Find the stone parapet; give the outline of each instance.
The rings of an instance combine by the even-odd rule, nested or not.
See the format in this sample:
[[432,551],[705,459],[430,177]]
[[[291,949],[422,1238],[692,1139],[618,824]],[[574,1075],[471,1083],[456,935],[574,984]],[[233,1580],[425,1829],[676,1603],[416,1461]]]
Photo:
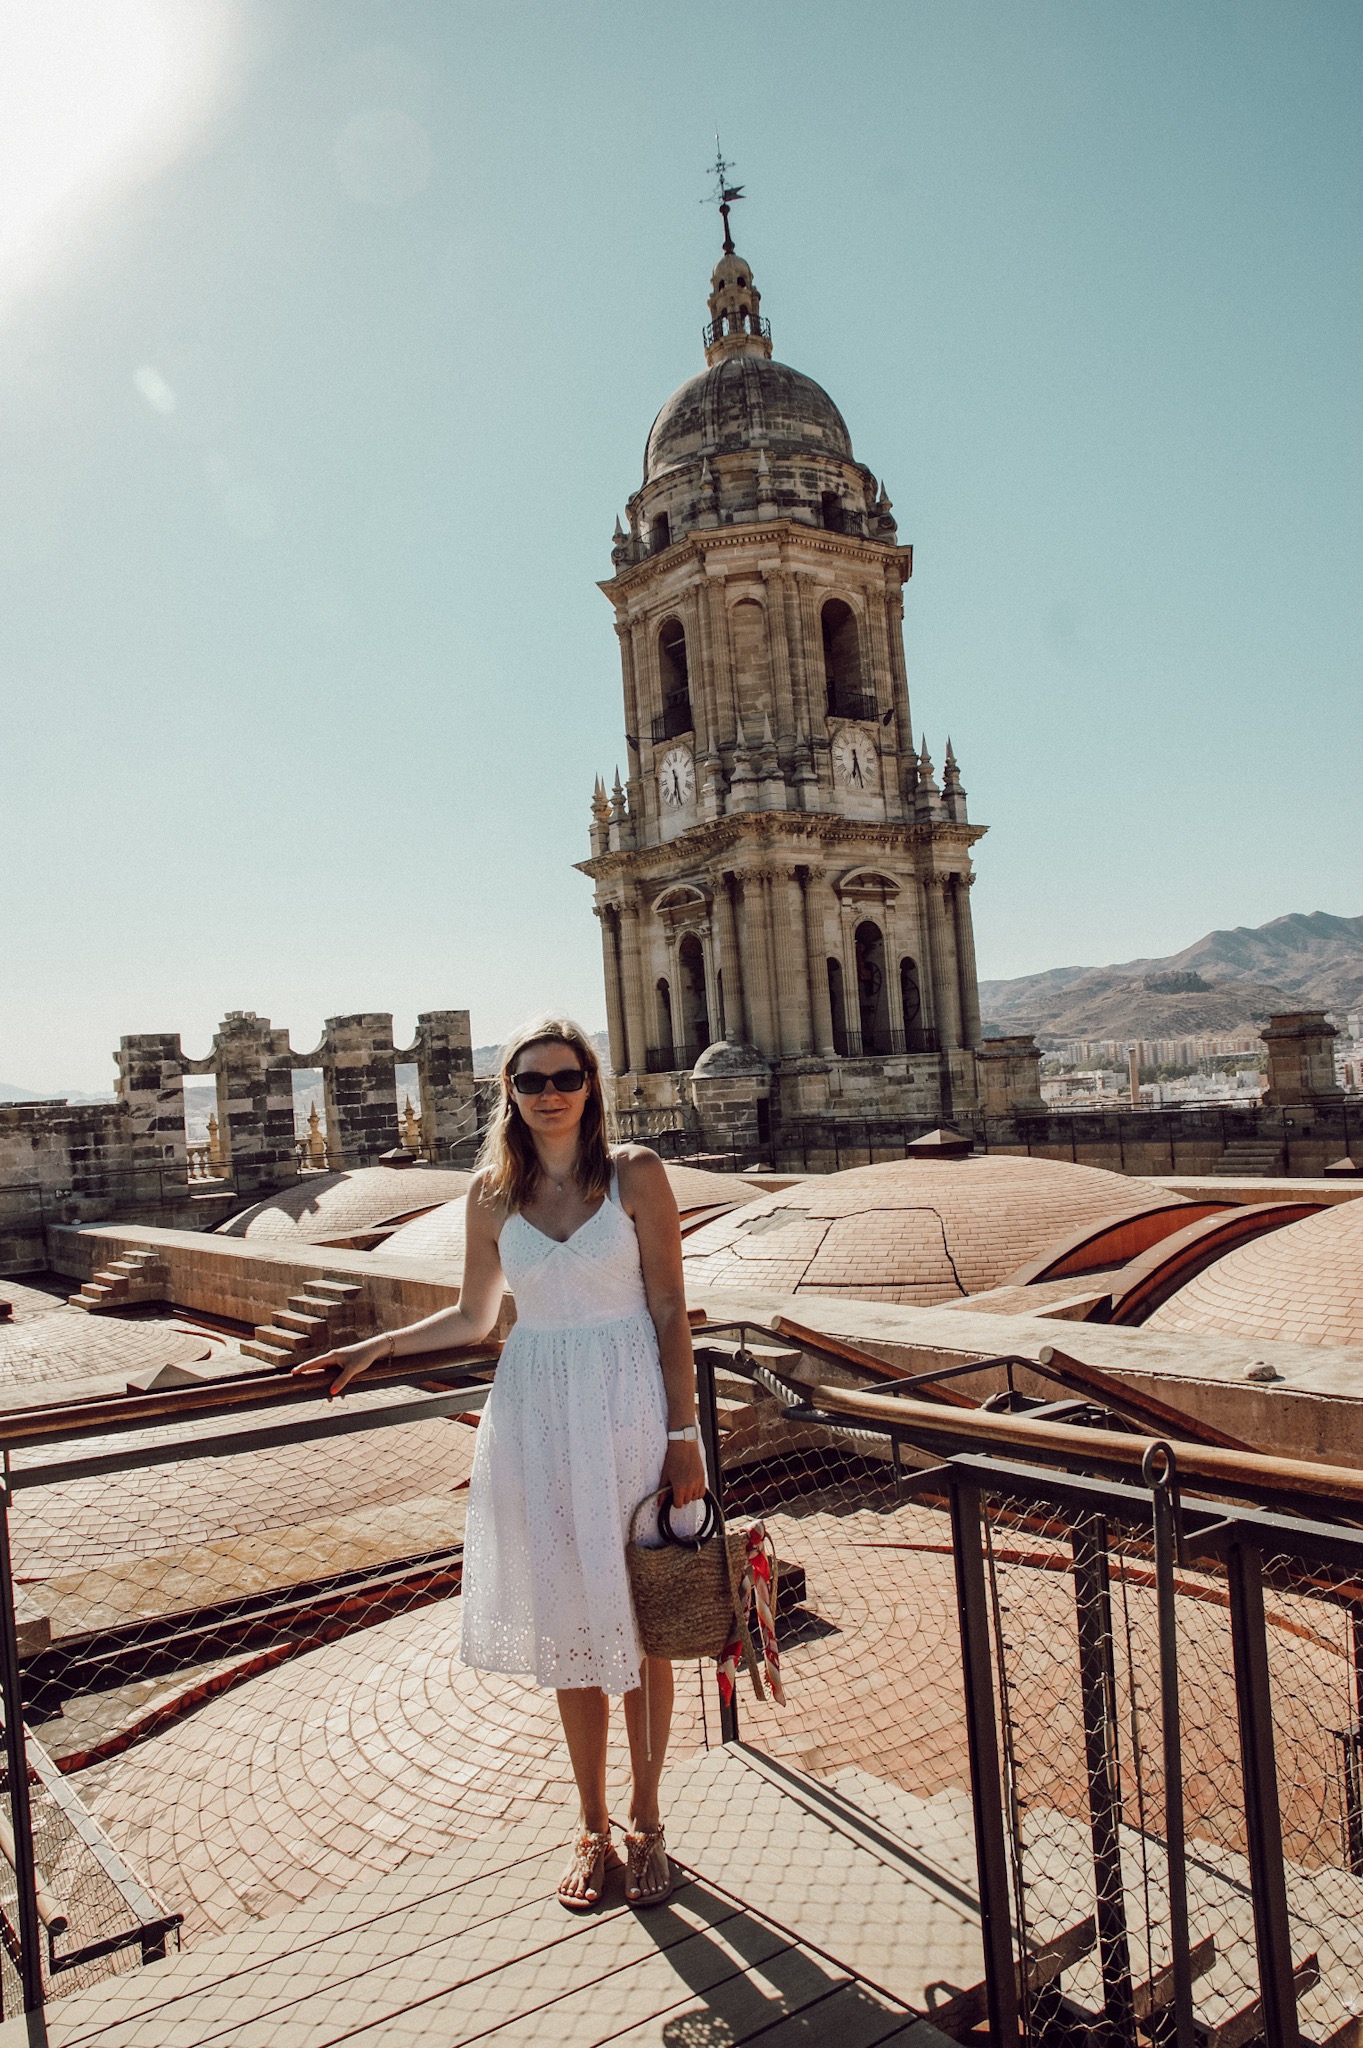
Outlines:
[[1323,1011],[1302,1011],[1272,1015],[1260,1034],[1268,1050],[1268,1086],[1262,1099],[1266,1106],[1283,1108],[1333,1104],[1343,1100],[1343,1093],[1334,1079],[1333,1045],[1338,1033]]
[[[443,1261],[416,1260],[291,1243],[283,1250],[264,1243],[149,1226],[100,1225],[56,1226],[48,1232],[48,1256],[52,1269],[81,1285],[130,1249],[154,1250],[166,1273],[165,1298],[171,1306],[212,1316],[252,1329],[269,1322],[292,1296],[325,1275],[343,1276],[361,1287],[353,1307],[355,1335],[366,1336],[403,1325],[459,1302],[459,1269]],[[510,1299],[502,1323],[509,1327]]]
[[[1041,1349],[1053,1346],[1194,1418],[1282,1455],[1363,1468],[1363,1350],[1280,1341],[1253,1341],[1206,1332],[1191,1333],[1054,1321],[1040,1316],[977,1313],[968,1305],[920,1308],[804,1294],[777,1296],[751,1291],[688,1289],[688,1305],[705,1309],[712,1322],[747,1316],[769,1325],[781,1314],[813,1330],[861,1347],[906,1371],[921,1372],[968,1361],[1011,1355],[1040,1361]],[[961,1381],[963,1389],[980,1398],[1005,1387],[1004,1367]],[[1019,1387],[1054,1398],[1054,1384],[1013,1368]],[[1246,1367],[1257,1361],[1272,1366],[1282,1377],[1269,1385],[1246,1380]]]
[[1040,1085],[1041,1050],[1032,1034],[983,1039],[975,1049],[980,1108],[985,1115],[1006,1115],[1018,1111],[1039,1111],[1045,1108]]

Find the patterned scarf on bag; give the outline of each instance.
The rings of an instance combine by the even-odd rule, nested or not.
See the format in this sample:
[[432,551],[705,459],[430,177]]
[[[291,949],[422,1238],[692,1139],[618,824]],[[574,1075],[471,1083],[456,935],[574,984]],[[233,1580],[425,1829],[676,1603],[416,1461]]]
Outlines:
[[[762,1662],[773,1701],[785,1705],[776,1635],[772,1553],[764,1523],[757,1521],[747,1531],[747,1550],[741,1583],[738,1612],[749,1625],[755,1607]],[[731,1705],[735,1696],[740,1658],[744,1655],[743,1633],[736,1618],[731,1637],[717,1663],[717,1677],[722,1704]],[[750,1669],[757,1698],[765,1697],[755,1664]]]

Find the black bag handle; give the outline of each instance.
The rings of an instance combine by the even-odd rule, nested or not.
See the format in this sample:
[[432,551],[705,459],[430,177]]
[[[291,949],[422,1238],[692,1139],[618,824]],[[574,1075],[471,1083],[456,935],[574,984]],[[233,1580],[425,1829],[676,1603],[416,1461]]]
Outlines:
[[662,1491],[658,1512],[658,1528],[664,1542],[695,1552],[723,1525],[718,1500],[708,1488],[704,1496],[705,1511],[701,1525],[694,1537],[684,1537],[674,1532],[671,1525],[671,1515],[674,1504],[672,1490],[668,1488]]

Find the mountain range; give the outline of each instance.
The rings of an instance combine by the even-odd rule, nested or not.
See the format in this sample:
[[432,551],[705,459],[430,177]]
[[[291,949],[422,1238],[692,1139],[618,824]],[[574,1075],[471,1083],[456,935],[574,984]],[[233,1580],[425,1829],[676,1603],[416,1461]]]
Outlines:
[[1290,913],[1258,927],[1213,931],[1176,954],[1097,967],[1062,967],[1008,980],[981,981],[981,1006],[987,1035],[1033,1032],[1044,1039],[1114,1038],[1256,1033],[1264,1018],[1278,1010],[1319,1008],[1339,1012],[1363,1006],[1363,917],[1345,918],[1319,912]]

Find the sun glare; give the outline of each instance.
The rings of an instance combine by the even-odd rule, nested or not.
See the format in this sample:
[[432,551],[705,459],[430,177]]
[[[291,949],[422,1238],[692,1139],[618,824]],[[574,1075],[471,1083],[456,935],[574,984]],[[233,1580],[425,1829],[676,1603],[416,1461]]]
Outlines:
[[0,295],[7,298],[68,251],[75,231],[91,209],[154,172],[170,159],[207,111],[220,76],[229,25],[223,8],[174,0],[0,0]]

